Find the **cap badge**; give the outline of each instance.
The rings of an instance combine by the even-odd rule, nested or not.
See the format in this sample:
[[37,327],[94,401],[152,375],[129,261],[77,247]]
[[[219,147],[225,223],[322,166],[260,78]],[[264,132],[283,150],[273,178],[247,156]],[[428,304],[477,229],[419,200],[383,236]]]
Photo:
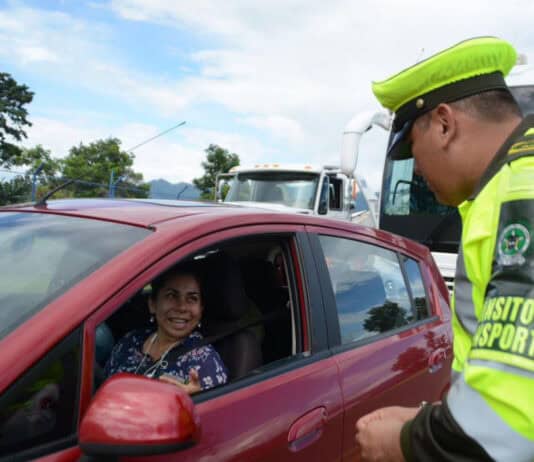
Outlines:
[[423,98],[418,98],[415,103],[415,104],[418,109],[422,109],[425,103],[425,102]]

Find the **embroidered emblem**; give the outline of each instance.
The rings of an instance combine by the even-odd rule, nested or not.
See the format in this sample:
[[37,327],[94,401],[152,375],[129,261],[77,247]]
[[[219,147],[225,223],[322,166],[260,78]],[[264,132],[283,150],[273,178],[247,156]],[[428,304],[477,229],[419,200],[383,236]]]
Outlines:
[[498,261],[502,266],[521,265],[525,263],[525,259],[523,255],[527,250],[530,244],[530,235],[528,230],[524,225],[517,223],[506,226],[499,237],[498,250]]

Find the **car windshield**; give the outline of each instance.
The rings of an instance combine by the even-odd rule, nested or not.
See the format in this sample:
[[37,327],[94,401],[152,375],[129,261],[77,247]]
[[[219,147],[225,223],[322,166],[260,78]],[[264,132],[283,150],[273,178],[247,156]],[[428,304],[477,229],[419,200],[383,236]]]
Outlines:
[[268,171],[261,172],[239,173],[232,181],[227,195],[224,201],[229,202],[249,201],[282,204],[290,207],[306,209],[313,209],[315,199],[319,180],[319,175],[315,173]]
[[142,228],[97,220],[38,213],[2,212],[0,216],[0,302],[0,339],[62,294],[79,281],[119,253],[148,235],[150,231]]

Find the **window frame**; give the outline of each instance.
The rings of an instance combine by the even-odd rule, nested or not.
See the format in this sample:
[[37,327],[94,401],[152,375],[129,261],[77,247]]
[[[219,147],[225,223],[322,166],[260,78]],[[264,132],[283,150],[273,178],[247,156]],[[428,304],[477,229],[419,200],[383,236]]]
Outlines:
[[198,395],[192,397],[195,404],[221,397],[236,390],[258,383],[315,361],[311,354],[321,346],[313,342],[314,334],[321,323],[312,311],[317,311],[319,307],[308,294],[308,290],[319,287],[313,275],[307,276],[310,256],[302,237],[304,226],[300,224],[273,225],[261,224],[223,230],[188,242],[176,248],[164,257],[139,273],[85,321],[84,332],[85,336],[84,353],[85,360],[88,365],[85,369],[83,396],[81,403],[81,413],[85,412],[93,396],[95,345],[95,333],[97,326],[118,310],[134,295],[165,269],[196,253],[214,246],[221,246],[242,240],[264,240],[268,238],[278,238],[287,248],[285,258],[290,267],[287,276],[294,308],[298,311],[296,321],[300,326],[301,352],[289,357],[276,360],[259,368],[258,372],[244,377],[234,382],[205,391]]
[[417,267],[419,274],[419,276],[423,284],[423,289],[425,296],[426,308],[426,312],[427,316],[422,319],[416,320],[416,322],[425,320],[431,318],[434,314],[431,309],[430,302],[431,298],[430,297],[428,288],[425,283],[425,279],[423,273],[420,261],[412,257],[398,251],[399,264],[400,263],[405,281],[406,286],[407,286],[412,306],[412,310],[415,320],[416,318],[417,308],[415,304],[415,298],[413,294],[412,285],[409,280],[408,271],[406,267],[406,262],[409,260],[413,260]]
[[[436,322],[440,317],[433,312],[427,286],[427,282],[421,269],[421,257],[409,252],[401,252],[390,243],[379,241],[363,235],[355,235],[345,230],[313,226],[308,229],[310,243],[317,258],[317,265],[320,272],[320,282],[326,309],[325,313],[328,333],[328,347],[336,353],[352,349],[379,341],[385,338],[407,332],[425,325]],[[419,267],[427,301],[429,314],[426,318],[408,323],[391,330],[347,343],[342,343],[336,300],[324,254],[319,237],[321,235],[350,240],[379,247],[396,254],[409,296],[412,313],[416,313],[410,284],[407,284],[406,270],[400,257],[403,255],[416,261]]]

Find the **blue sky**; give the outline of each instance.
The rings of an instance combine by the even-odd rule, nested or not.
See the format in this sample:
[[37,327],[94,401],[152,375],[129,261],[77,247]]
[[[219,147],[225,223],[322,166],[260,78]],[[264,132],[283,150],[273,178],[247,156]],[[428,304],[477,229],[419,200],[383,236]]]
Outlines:
[[[200,163],[209,144],[214,142],[240,155],[242,164],[272,161],[298,163],[338,164],[342,130],[351,117],[362,110],[378,109],[370,90],[371,80],[379,80],[446,46],[472,36],[496,35],[509,40],[534,63],[534,37],[531,33],[534,3],[529,0],[511,0],[505,3],[492,0],[450,1],[443,5],[415,0],[334,0],[327,2],[316,0],[229,0],[222,2],[215,0],[124,0],[60,1],[0,0],[0,70],[11,74],[20,83],[26,83],[36,94],[29,108],[32,125],[25,145],[42,144],[58,157],[65,156],[71,146],[110,136],[118,137],[127,149],[184,120],[186,125],[136,150],[135,168],[148,179],[163,178],[173,182],[188,181],[202,174]],[[376,189],[380,177],[386,133],[378,130],[364,139],[359,165],[361,173]]]

